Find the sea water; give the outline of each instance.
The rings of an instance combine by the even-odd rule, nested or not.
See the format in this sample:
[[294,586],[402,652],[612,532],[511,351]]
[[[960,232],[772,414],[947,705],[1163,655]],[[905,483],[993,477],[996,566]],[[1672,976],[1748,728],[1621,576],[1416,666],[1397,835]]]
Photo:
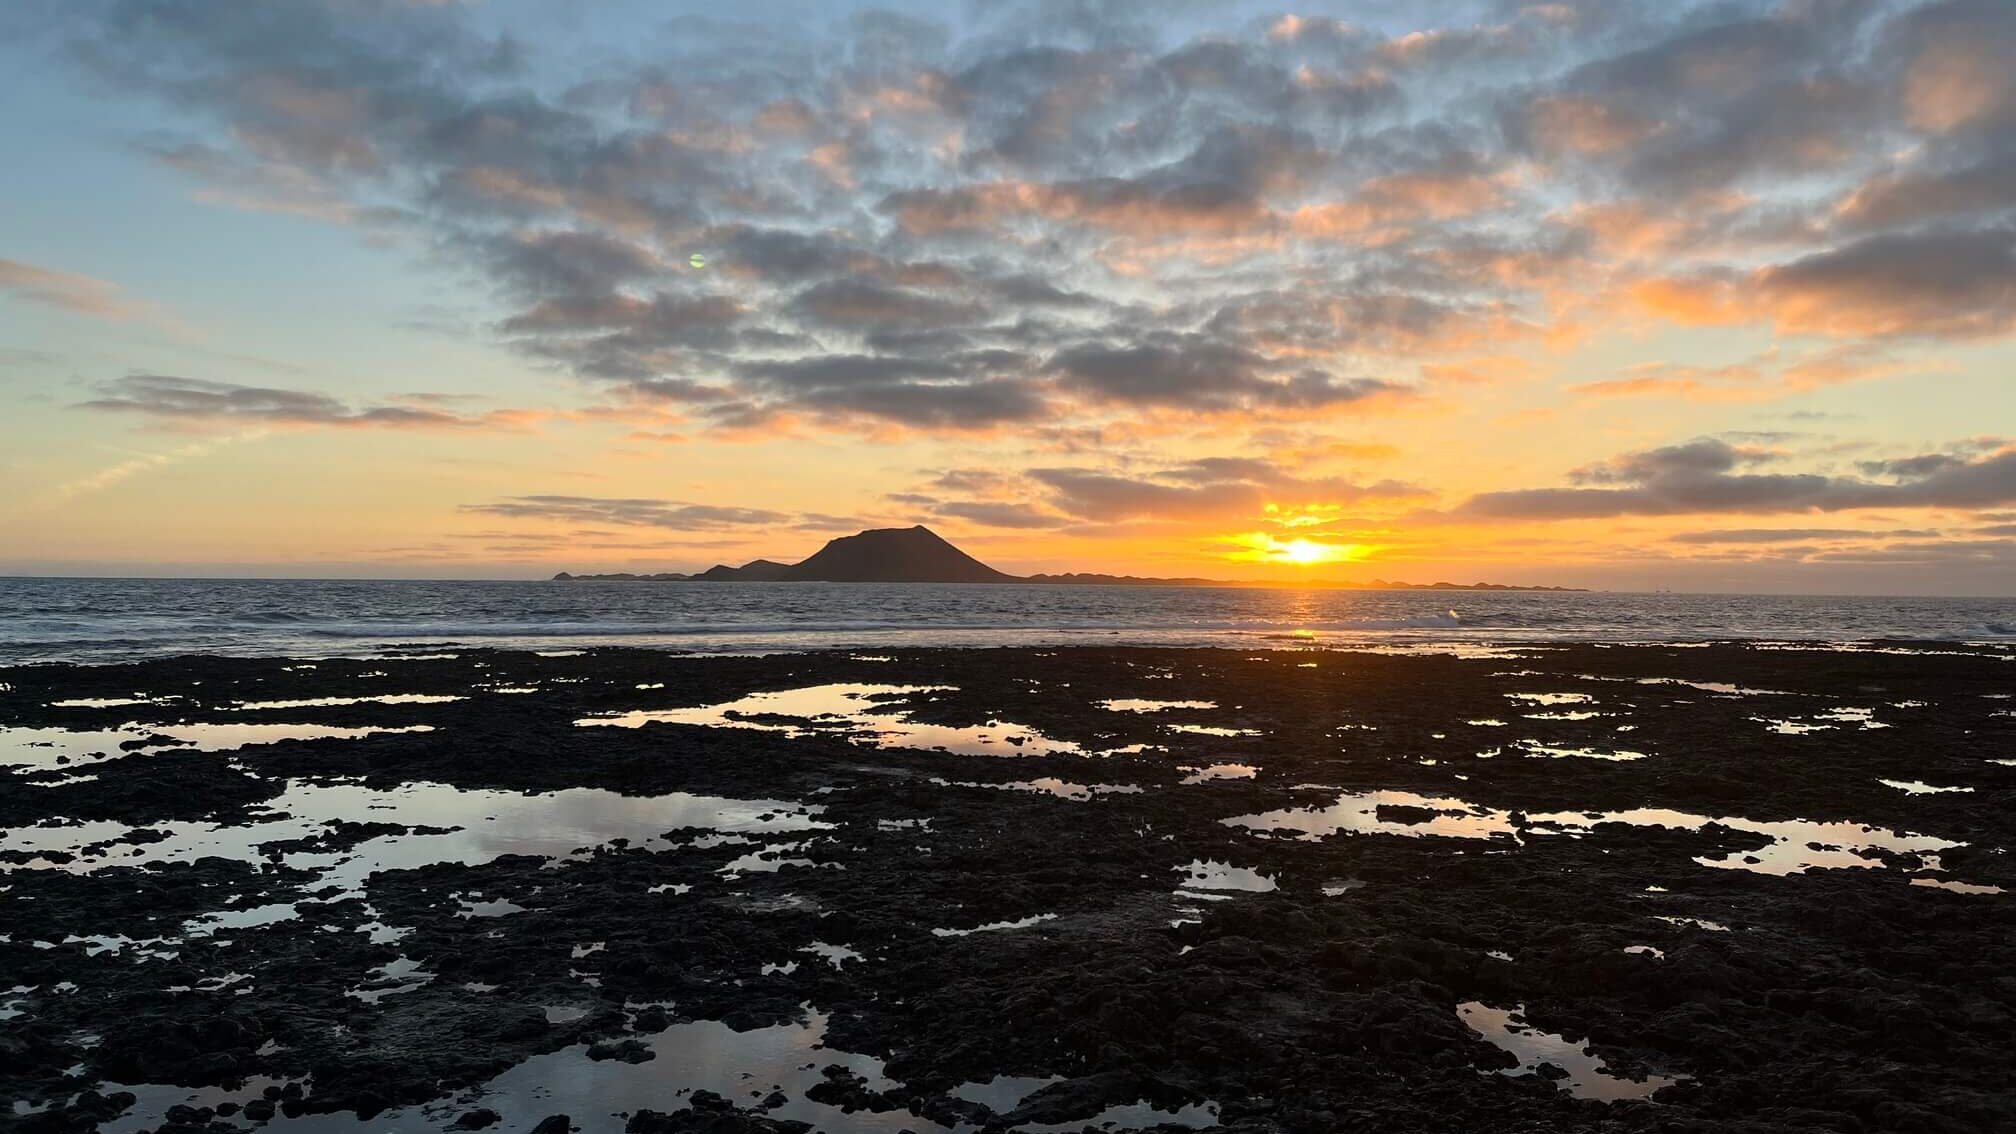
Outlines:
[[1246,646],[1376,644],[1514,643],[1549,640],[1643,641],[1907,639],[2016,642],[2016,599],[1645,594],[1602,592],[1371,591],[1149,586],[854,584],[0,578],[0,664],[50,660],[113,661],[181,653],[318,656],[382,653],[395,647],[496,646],[565,649],[616,643],[701,653],[755,653],[838,647],[1118,644]]

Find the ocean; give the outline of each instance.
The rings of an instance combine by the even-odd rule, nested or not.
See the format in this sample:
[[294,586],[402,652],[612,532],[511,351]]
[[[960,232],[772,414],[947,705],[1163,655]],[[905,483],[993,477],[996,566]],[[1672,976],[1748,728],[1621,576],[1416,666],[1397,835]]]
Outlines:
[[0,664],[45,661],[107,662],[188,653],[258,656],[334,656],[451,645],[563,649],[620,644],[698,653],[760,653],[843,647],[1048,645],[1064,643],[1210,646],[1492,644],[1550,640],[1639,641],[1908,639],[2016,643],[2016,599],[1573,592],[1380,591],[1037,585],[721,584],[581,582],[111,579],[0,578]]

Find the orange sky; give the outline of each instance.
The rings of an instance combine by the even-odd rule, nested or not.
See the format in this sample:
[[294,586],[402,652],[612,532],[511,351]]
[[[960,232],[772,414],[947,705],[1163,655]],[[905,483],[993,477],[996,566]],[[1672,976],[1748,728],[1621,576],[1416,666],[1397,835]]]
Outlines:
[[14,172],[0,244],[0,572],[536,576],[556,570],[687,570],[764,555],[792,560],[860,527],[925,523],[997,567],[1285,580],[1449,579],[1641,588],[1980,593],[2016,592],[2016,35],[2016,7],[1999,2],[1449,5],[1438,24],[1379,5],[1175,7],[998,5],[948,18],[930,6],[754,5],[742,23],[702,17],[704,6],[615,4],[576,21],[540,4],[325,0],[259,10],[194,2],[153,23],[93,2],[26,15],[0,56],[36,95],[0,110]]

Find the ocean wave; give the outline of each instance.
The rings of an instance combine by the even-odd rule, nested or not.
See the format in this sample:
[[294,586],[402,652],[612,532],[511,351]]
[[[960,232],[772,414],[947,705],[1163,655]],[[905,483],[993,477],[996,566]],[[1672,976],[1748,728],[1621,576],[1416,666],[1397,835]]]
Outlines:
[[347,639],[541,638],[697,637],[715,635],[813,634],[891,631],[1003,631],[1029,628],[1014,623],[960,623],[863,620],[823,622],[796,621],[786,622],[656,623],[610,622],[563,623],[503,622],[356,622],[316,626],[303,631],[304,636]]
[[1119,619],[1075,621],[1013,620],[972,621],[863,619],[838,620],[666,622],[596,621],[569,622],[455,621],[347,621],[304,628],[300,633],[312,637],[346,638],[675,637],[726,635],[817,634],[868,632],[1000,632],[1037,631],[1089,633],[1196,632],[1250,633],[1269,638],[1306,637],[1313,633],[1472,629],[1473,624],[1452,612],[1411,617],[1325,620],[1257,628],[1248,620],[1194,620],[1178,624]]
[[1600,593],[1462,593],[1122,587],[972,588],[919,586],[695,587],[609,587],[559,592],[543,583],[0,579],[0,665],[22,660],[117,660],[176,653],[330,656],[374,653],[396,642],[538,648],[619,645],[687,652],[783,651],[857,646],[1164,645],[1227,646],[1489,643],[1560,641],[1867,641],[1908,637],[1991,644],[2008,651],[2016,641],[2016,599],[1925,599]]
[[1397,618],[1381,618],[1320,621],[1299,625],[1292,630],[1271,629],[1258,632],[1258,636],[1270,639],[1306,639],[1321,632],[1388,631],[1419,629],[1460,629],[1474,626],[1453,610],[1446,613]]

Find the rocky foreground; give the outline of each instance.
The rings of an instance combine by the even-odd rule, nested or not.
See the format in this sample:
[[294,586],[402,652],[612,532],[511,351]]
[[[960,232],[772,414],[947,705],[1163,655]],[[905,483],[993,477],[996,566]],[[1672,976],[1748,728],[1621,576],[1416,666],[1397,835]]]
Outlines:
[[639,1131],[1223,1129],[1257,1131],[1987,1131],[2016,1124],[2016,654],[1896,644],[1855,650],[1567,646],[1469,658],[1347,652],[1096,649],[944,651],[702,659],[620,649],[562,656],[481,651],[315,662],[185,657],[140,665],[0,669],[0,1124],[26,1131],[431,1130]]

